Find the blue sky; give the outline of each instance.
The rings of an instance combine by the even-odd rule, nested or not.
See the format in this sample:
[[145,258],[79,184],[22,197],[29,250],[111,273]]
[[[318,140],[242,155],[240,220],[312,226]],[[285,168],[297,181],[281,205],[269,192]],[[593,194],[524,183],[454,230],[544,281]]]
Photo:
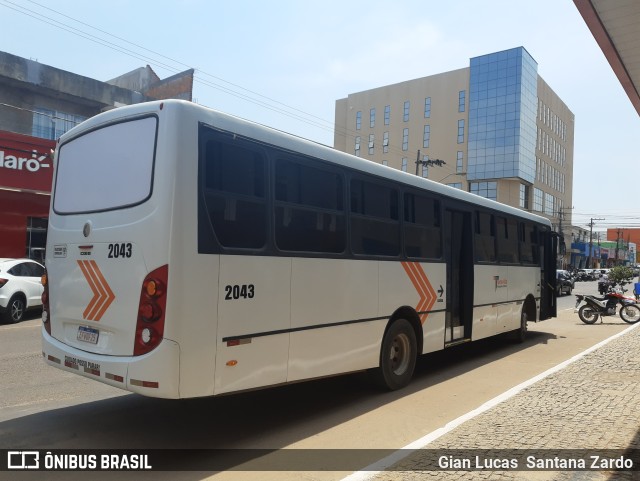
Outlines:
[[595,228],[640,224],[640,210],[636,206],[638,188],[638,140],[640,119],[571,0],[486,0],[454,0],[447,2],[421,0],[375,1],[248,1],[177,0],[88,2],[80,0],[0,0],[0,17],[3,21],[0,50],[89,77],[105,81],[149,63],[162,79],[191,67],[196,69],[194,99],[199,103],[332,146],[335,101],[355,92],[469,66],[469,58],[523,45],[538,63],[538,72],[575,115],[574,188],[573,192],[574,224],[584,227],[591,217],[605,218]]

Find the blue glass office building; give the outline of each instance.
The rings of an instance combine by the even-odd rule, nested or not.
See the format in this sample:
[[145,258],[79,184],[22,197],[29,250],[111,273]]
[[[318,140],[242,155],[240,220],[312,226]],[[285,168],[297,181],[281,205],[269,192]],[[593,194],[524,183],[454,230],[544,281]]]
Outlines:
[[523,47],[511,49],[470,59],[468,154],[468,164],[467,177],[468,181],[480,181],[488,179],[518,178],[533,184],[536,174],[536,140],[537,132],[536,119],[538,103],[537,96],[537,63]]
[[[568,207],[572,202],[574,115],[562,100],[538,74],[538,64],[523,46],[471,58],[467,67],[352,94],[336,102],[336,128],[333,147],[376,162],[462,189],[484,197],[545,216],[556,222],[570,222]],[[432,165],[414,161],[441,159],[446,163]]]

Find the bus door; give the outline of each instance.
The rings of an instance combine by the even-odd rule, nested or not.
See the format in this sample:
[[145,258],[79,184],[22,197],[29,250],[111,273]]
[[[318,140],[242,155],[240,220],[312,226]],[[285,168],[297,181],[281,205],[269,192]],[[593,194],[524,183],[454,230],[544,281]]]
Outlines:
[[472,316],[473,310],[474,274],[471,221],[471,212],[445,209],[445,255],[447,266],[446,297],[446,319],[445,344],[453,343],[471,339]]
[[540,246],[541,286],[540,315],[538,320],[543,320],[548,319],[557,315],[556,293],[556,265],[558,237],[557,233],[548,230],[541,232]]

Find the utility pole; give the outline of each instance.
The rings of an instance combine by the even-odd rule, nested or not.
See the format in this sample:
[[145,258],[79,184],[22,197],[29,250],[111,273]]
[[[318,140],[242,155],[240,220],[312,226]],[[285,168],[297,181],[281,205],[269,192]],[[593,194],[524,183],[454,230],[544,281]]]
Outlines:
[[[567,255],[566,248],[566,244],[563,229],[563,222],[565,214],[565,211],[571,211],[574,207],[569,207],[565,208],[558,208],[559,226],[559,234],[561,239],[561,243],[560,247],[562,259],[563,266],[563,270],[566,267],[564,267]],[[568,263],[574,267],[572,263],[574,262],[573,255],[574,254],[570,254]],[[569,221],[569,227],[571,227],[571,223]]]
[[562,222],[563,218],[563,213],[561,209],[558,210],[559,224],[559,231],[560,241],[559,252],[561,259],[560,269],[565,269],[566,244],[564,239],[564,235]]
[[616,245],[615,254],[615,258],[614,265],[620,265],[618,264],[619,254],[620,238],[620,236],[621,231],[619,227],[617,230]]
[[593,229],[594,221],[601,220],[606,220],[603,218],[591,218],[590,221],[589,225],[590,229],[590,233],[589,250],[587,264],[587,268],[591,268],[592,251],[593,247]]

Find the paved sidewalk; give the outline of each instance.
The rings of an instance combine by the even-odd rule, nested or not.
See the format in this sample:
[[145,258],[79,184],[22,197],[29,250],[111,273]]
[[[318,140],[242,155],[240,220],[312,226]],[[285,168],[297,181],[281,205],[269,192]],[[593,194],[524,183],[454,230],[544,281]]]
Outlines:
[[[626,330],[618,337],[532,385],[431,442],[424,449],[529,449],[537,451],[547,449],[640,449],[640,328],[640,324]],[[459,479],[584,481],[640,479],[640,471],[617,472],[612,470],[592,471],[419,471],[425,467],[426,453],[417,451],[393,466],[392,470],[381,472],[371,479],[378,481],[404,481],[432,479],[455,480]]]

